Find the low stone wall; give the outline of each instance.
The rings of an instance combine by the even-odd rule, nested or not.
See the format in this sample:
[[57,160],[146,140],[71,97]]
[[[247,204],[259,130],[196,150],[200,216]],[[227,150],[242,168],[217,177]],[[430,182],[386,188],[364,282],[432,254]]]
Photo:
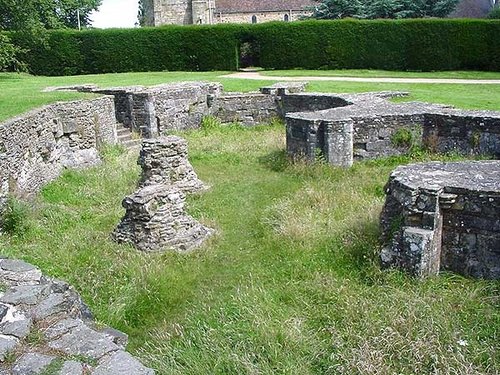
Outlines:
[[102,97],[97,99],[58,103],[46,106],[0,124],[0,206],[4,203],[7,195],[11,194],[21,197],[27,197],[39,191],[42,186],[58,177],[64,168],[82,168],[98,164],[100,160],[98,153],[99,148],[103,143],[113,144],[117,142],[113,97]]
[[223,123],[239,123],[245,126],[253,126],[269,122],[271,119],[280,117],[279,107],[275,96],[254,93],[252,94],[228,94],[218,97],[216,102],[216,106],[212,107],[211,114],[219,119]]
[[387,197],[381,216],[382,241],[385,245],[381,254],[382,264],[387,267],[396,267],[418,276],[434,275],[440,270],[452,271],[468,276],[491,279],[500,279],[500,161],[478,161],[447,163],[435,162],[416,164],[397,168],[391,175],[386,188]]
[[166,134],[167,131],[174,130],[183,130],[199,128],[203,117],[209,114],[209,107],[211,98],[219,96],[222,91],[222,86],[218,84],[202,82],[188,82],[182,83],[157,86],[148,89],[147,92],[152,95],[158,124],[158,130],[159,134]]
[[[500,156],[500,112],[470,111],[463,111],[444,106],[416,102],[400,103],[388,102],[388,98],[401,95],[404,93],[368,93],[364,94],[302,94],[284,95],[283,100],[284,111],[293,111],[286,113],[285,118],[287,129],[287,152],[293,158],[300,158],[311,161],[321,156],[328,162],[336,166],[350,167],[355,159],[370,159],[386,156],[398,155],[407,151],[411,146],[422,145],[436,153],[454,152],[466,155],[475,155]],[[334,106],[328,109],[316,109],[324,106]],[[292,112],[296,109],[307,108],[301,112]]]
[[490,155],[500,159],[500,112],[486,111],[457,111],[455,113],[451,112],[445,113],[426,114],[425,117],[423,141],[426,147],[433,152],[439,153],[456,152],[465,155]]
[[295,94],[284,95],[282,99],[282,111],[283,115],[298,112],[312,112],[352,105],[347,99],[334,94],[310,93],[299,93]]
[[110,95],[114,95],[117,121],[146,138],[151,138],[160,135],[166,135],[170,131],[193,129],[200,128],[203,117],[208,116],[215,116],[223,123],[237,122],[245,126],[253,126],[267,122],[278,117],[283,117],[281,99],[285,95],[291,93],[297,93],[305,90],[306,83],[282,83],[262,88],[260,93],[224,93],[221,83],[201,82],[183,82],[155,86],[147,88],[139,86],[107,88],[100,89],[92,85],[67,86],[58,88],[48,88],[48,90],[72,90]]
[[117,119],[147,138],[166,134],[170,131],[200,128],[203,116],[213,115],[224,123],[237,122],[249,126],[267,122],[277,117],[284,118],[287,125],[287,151],[292,158],[310,160],[321,157],[331,164],[350,167],[355,159],[369,159],[406,153],[412,146],[422,145],[434,152],[456,152],[467,155],[500,155],[500,112],[472,111],[461,111],[445,106],[414,102],[394,103],[387,100],[408,94],[399,92],[387,92],[355,94],[304,93],[306,84],[302,82],[280,83],[261,88],[260,93],[223,93],[221,84],[205,82],[184,82],[147,88],[141,87],[98,89],[89,85],[76,86],[72,89],[89,92],[114,94]]
[[[0,259],[0,283],[5,289],[0,294],[0,373],[19,375],[50,373],[78,375],[91,374],[102,374],[153,375],[154,371],[145,367],[136,359],[125,351],[128,339],[127,335],[110,328],[97,328],[90,311],[73,288],[64,282],[44,276],[40,270],[29,264],[18,260]],[[36,344],[28,340],[29,335],[37,335]]]

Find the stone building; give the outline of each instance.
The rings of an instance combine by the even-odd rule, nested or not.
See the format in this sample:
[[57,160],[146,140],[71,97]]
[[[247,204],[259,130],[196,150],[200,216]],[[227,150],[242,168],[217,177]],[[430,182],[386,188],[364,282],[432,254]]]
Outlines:
[[143,0],[144,16],[144,26],[158,26],[168,24],[186,25],[193,24],[243,23],[259,23],[269,21],[293,21],[311,13],[310,8],[316,4],[313,0]]
[[494,2],[491,0],[461,0],[458,4],[455,10],[450,14],[449,18],[483,18],[487,16],[489,12],[493,9]]

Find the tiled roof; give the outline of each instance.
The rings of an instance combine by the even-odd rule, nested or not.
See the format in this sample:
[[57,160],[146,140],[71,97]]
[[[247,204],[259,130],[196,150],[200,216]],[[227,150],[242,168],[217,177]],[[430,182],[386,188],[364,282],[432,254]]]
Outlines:
[[312,0],[215,0],[215,11],[225,13],[247,13],[263,11],[271,11],[302,10],[307,7],[314,6],[316,3]]

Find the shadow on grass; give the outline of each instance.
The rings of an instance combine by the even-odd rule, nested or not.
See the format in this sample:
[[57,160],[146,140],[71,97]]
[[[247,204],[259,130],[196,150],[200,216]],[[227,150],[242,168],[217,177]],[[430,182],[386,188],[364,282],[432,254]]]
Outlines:
[[0,81],[19,80],[21,80],[27,76],[25,74],[19,73],[10,72],[8,73],[0,73]]
[[277,172],[283,172],[290,166],[291,162],[286,153],[286,150],[277,150],[265,155],[258,158],[258,162],[265,167],[272,171]]
[[359,222],[331,240],[327,247],[327,251],[328,263],[341,275],[357,279],[359,282],[368,286],[379,285],[383,285],[394,281],[390,271],[387,271],[381,268],[380,261],[381,244],[379,240],[380,234],[379,224],[377,220],[365,220]]

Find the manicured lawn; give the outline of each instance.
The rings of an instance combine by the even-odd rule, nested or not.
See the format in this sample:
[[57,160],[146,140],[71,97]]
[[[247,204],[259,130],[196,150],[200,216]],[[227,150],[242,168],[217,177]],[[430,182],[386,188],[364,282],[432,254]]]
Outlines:
[[[289,165],[284,154],[284,129],[281,123],[249,129],[233,126],[182,133],[189,143],[191,160],[200,178],[213,187],[207,194],[189,197],[188,212],[218,232],[202,248],[189,254],[142,254],[130,247],[113,243],[108,236],[124,214],[120,203],[124,196],[134,191],[138,178],[137,155],[112,148],[105,151],[103,166],[83,171],[67,171],[60,179],[45,187],[35,202],[20,210],[23,224],[17,234],[0,236],[1,254],[26,260],[40,266],[46,273],[72,283],[101,321],[129,333],[132,351],[161,374],[499,374],[500,282],[467,279],[450,273],[420,281],[395,271],[384,271],[379,268],[378,216],[384,200],[383,188],[391,171],[399,164],[437,158],[424,154],[359,163],[347,171],[325,165]],[[219,73],[143,73],[133,74],[59,78],[0,76],[8,89],[0,90],[0,103],[5,103],[8,97],[15,101],[67,99],[38,93],[30,99],[28,88],[85,83],[108,85],[152,84],[173,80],[217,79]],[[415,98],[500,110],[497,91],[480,91],[479,86],[401,85],[361,85],[315,82],[310,90],[338,92],[413,88]],[[263,82],[224,79],[226,90],[253,90]],[[0,104],[1,117],[8,116]]]
[[408,92],[411,96],[398,100],[407,101],[419,101],[446,104],[465,109],[492,110],[500,111],[500,85],[468,85],[446,84],[398,84],[376,83],[327,82],[315,81],[310,83],[308,91],[331,92],[353,92],[382,91],[391,90]]

